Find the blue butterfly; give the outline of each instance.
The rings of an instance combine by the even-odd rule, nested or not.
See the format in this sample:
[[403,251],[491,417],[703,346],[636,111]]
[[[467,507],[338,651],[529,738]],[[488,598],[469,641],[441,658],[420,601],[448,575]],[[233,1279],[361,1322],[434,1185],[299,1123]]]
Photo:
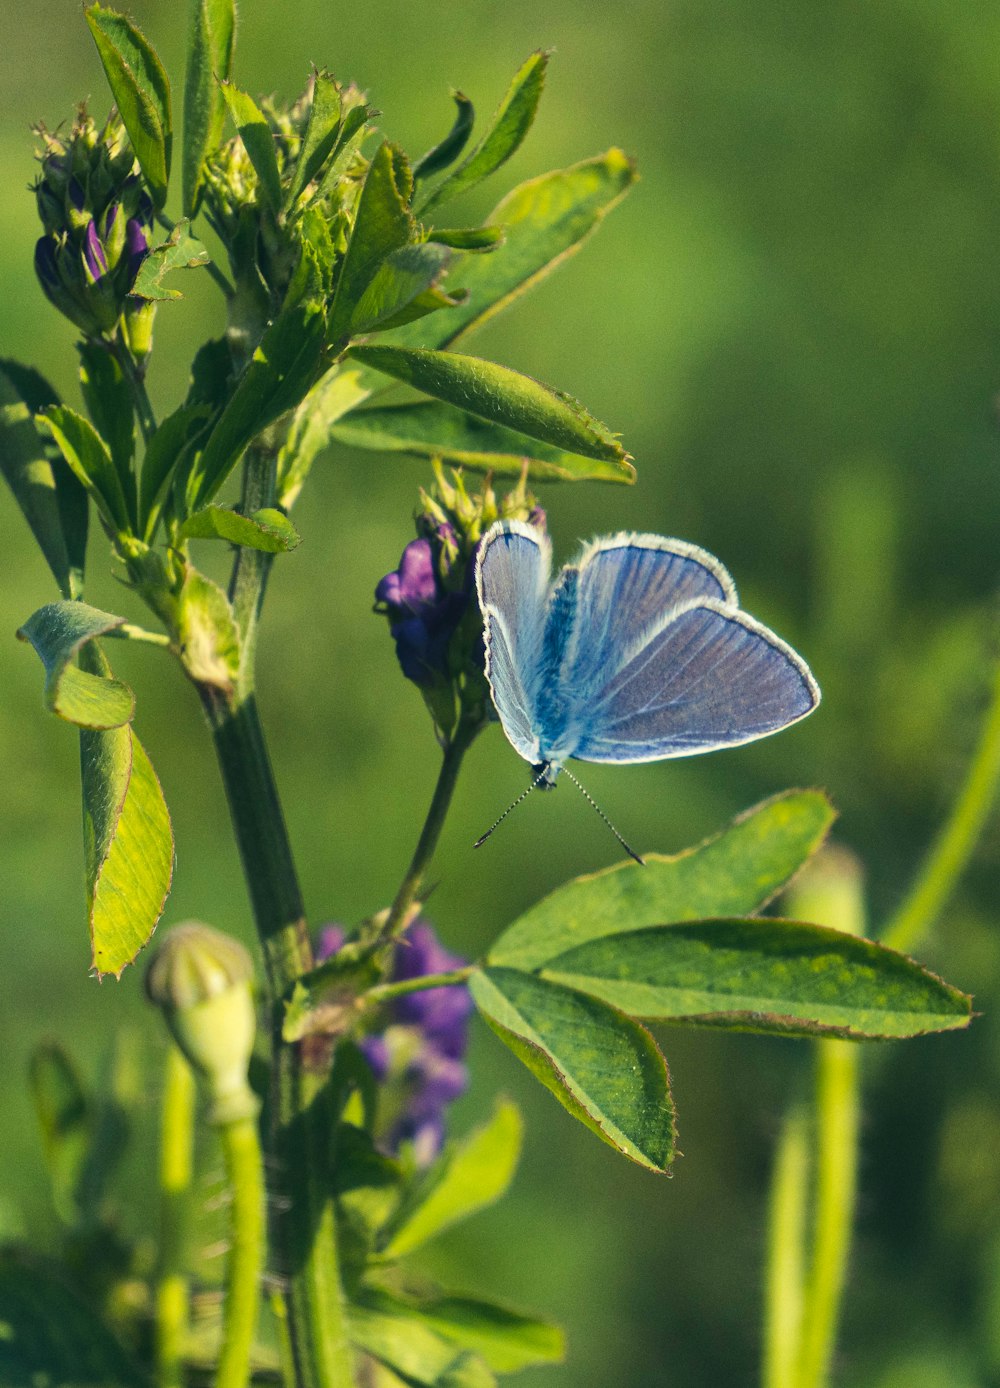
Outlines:
[[819,703],[820,691],[804,660],[778,636],[739,608],[734,582],[719,561],[696,545],[655,535],[624,532],[594,540],[551,582],[551,544],[545,532],[515,520],[492,525],[479,546],[476,568],[477,591],[484,622],[486,672],[496,710],[508,740],[535,771],[532,786],[551,787],[568,757],[592,762],[639,763],[740,745],[781,730],[809,714]]

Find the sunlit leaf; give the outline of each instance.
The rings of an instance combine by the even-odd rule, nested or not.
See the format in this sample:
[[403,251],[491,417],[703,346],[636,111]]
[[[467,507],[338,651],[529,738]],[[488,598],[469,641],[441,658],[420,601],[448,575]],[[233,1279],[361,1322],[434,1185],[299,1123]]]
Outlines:
[[273,134],[267,120],[253,99],[227,79],[220,84],[222,93],[248,156],[258,177],[263,198],[276,215],[280,210],[282,203],[282,191]]
[[39,608],[18,631],[18,636],[32,645],[45,666],[45,701],[48,708],[62,718],[82,727],[99,729],[114,728],[130,721],[134,713],[134,694],[123,682],[79,668],[73,663],[88,643],[123,624],[124,619],[91,607],[79,601],[62,601]]
[[291,183],[285,198],[286,208],[293,208],[300,195],[317,176],[336,146],[341,127],[342,107],[340,90],[337,83],[327,71],[319,71],[314,74],[311,105],[308,120]]
[[164,68],[152,47],[135,25],[125,16],[112,9],[94,3],[85,13],[119,112],[157,208],[164,206],[169,178],[172,134],[170,87]]
[[428,232],[428,240],[458,250],[477,252],[491,252],[504,243],[505,235],[503,227],[484,226],[468,228],[435,228]]
[[[379,266],[352,312],[350,330],[352,334],[369,332],[382,324],[396,319],[437,282],[444,273],[451,258],[451,253],[446,247],[428,243],[406,245],[388,255]],[[448,306],[451,301],[442,297],[441,306]]]
[[163,285],[164,278],[173,269],[194,268],[206,265],[210,258],[207,249],[190,232],[190,224],[186,219],[178,222],[171,231],[166,242],[150,251],[141,264],[131,291],[136,297],[153,301],[177,300],[183,297],[179,290]]
[[413,164],[414,181],[428,178],[445,169],[458,158],[470,137],[474,121],[474,108],[472,103],[461,91],[453,90],[452,96],[457,108],[454,123],[446,137]]
[[675,856],[645,854],[645,867],[629,862],[567,882],[530,908],[502,934],[490,950],[489,963],[531,971],[541,968],[551,959],[588,940],[672,922],[751,914],[766,905],[821,844],[835,816],[827,797],[820,791],[797,789],[767,800],[734,820],[721,834]]
[[282,512],[272,508],[265,508],[246,516],[224,507],[212,505],[196,512],[185,521],[179,532],[182,538],[222,539],[231,543],[270,553],[286,552],[295,548],[300,542],[301,538],[289,519]]
[[234,46],[235,16],[234,0],[192,0],[184,99],[184,126],[182,172],[184,215],[192,218],[197,208],[205,163],[221,142],[224,126],[226,105],[219,83],[230,76]]
[[482,1360],[461,1349],[402,1308],[395,1299],[374,1289],[361,1291],[357,1300],[348,1306],[348,1333],[353,1344],[397,1373],[409,1384],[424,1388],[493,1388],[496,1379]]
[[674,1155],[674,1113],[666,1064],[650,1034],[627,1016],[599,1000],[529,974],[510,969],[487,968],[472,975],[470,986],[476,1006],[494,1031],[571,1114],[612,1147],[639,1164],[657,1171],[666,1171]]
[[161,516],[175,470],[208,418],[209,411],[206,405],[184,405],[162,420],[146,447],[140,478],[139,520],[142,537],[147,543],[151,542]]
[[68,407],[60,405],[49,407],[35,418],[49,430],[70,469],[95,502],[104,520],[113,532],[129,533],[131,529],[129,510],[119,475],[106,445],[89,421]]
[[[403,1313],[407,1312],[455,1344],[480,1356],[491,1369],[498,1373],[511,1373],[535,1364],[561,1362],[565,1353],[565,1337],[558,1326],[520,1313],[500,1304],[458,1295],[432,1295],[417,1300],[393,1296]],[[379,1303],[385,1308],[390,1295],[382,1291]]]

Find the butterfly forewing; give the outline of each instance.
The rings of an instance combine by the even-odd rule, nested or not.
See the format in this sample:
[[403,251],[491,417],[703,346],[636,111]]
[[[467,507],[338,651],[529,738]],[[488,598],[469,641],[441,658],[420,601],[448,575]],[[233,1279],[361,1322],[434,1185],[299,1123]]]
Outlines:
[[709,599],[668,616],[647,638],[636,640],[629,657],[592,696],[574,756],[584,760],[604,762],[639,762],[686,755],[749,742],[787,726],[808,714],[817,705],[820,693],[804,661],[774,633],[739,610]]

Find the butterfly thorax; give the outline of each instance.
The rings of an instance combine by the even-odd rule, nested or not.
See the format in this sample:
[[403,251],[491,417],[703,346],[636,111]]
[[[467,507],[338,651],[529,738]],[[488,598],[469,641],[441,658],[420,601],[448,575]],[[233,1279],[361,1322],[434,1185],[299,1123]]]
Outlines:
[[535,702],[536,721],[534,729],[542,756],[536,768],[536,774],[544,768],[547,776],[540,784],[552,787],[562,761],[571,754],[579,739],[574,729],[576,707],[573,690],[566,684],[565,669],[568,653],[572,648],[577,607],[578,568],[567,567],[563,570],[553,591],[544,631]]
[[532,767],[533,783],[538,789],[547,790],[555,787],[556,778],[562,765],[558,762],[544,761]]

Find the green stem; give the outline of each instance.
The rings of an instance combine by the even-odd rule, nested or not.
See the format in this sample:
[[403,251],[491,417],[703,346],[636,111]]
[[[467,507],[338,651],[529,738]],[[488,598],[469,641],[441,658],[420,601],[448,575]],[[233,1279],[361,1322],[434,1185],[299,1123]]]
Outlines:
[[267,970],[272,1048],[272,1128],[269,1138],[271,1233],[277,1270],[285,1284],[284,1304],[289,1383],[298,1388],[352,1388],[353,1362],[347,1335],[329,1171],[332,1126],[328,1103],[329,1049],[324,1042],[284,1043],[281,1036],[282,997],[313,964],[313,954],[291,850],[255,701],[205,686],[200,691],[212,731]]
[[222,1342],[216,1381],[217,1388],[245,1388],[250,1379],[252,1350],[258,1318],[265,1247],[263,1166],[256,1118],[246,1117],[221,1125],[220,1134],[228,1183],[231,1191],[231,1250],[227,1270]]
[[128,347],[119,335],[114,341],[114,355],[131,389],[138,419],[144,442],[148,443],[158,427],[150,399],[142,376]]
[[152,632],[133,624],[127,622],[103,634],[111,639],[122,639],[149,644],[168,649],[171,645],[171,638],[165,634]]
[[[252,686],[258,624],[267,582],[274,555],[242,545],[236,551],[229,593],[241,639],[241,677],[244,693],[248,693]],[[271,448],[257,444],[249,448],[245,457],[243,473],[242,510],[247,515],[274,504],[276,456]]]
[[883,944],[908,953],[919,944],[939,913],[971,856],[994,799],[1000,774],[1000,670],[999,666],[994,679],[991,703],[964,784],[940,833],[907,896],[879,937]]
[[769,1215],[767,1268],[765,1293],[764,1361],[763,1388],[798,1388],[798,1379],[805,1279],[805,1247],[809,1178],[809,1117],[804,1105],[795,1105],[785,1117],[776,1154]]
[[859,1118],[859,1053],[851,1042],[825,1039],[816,1043],[816,1108],[817,1130],[814,1235],[811,1266],[806,1291],[798,1388],[826,1388],[836,1337],[842,1292],[845,1284],[851,1241],[856,1192]]
[[384,1002],[400,996],[445,986],[461,984],[468,980],[476,970],[476,966],[470,965],[450,971],[418,977],[393,983],[378,985],[367,991],[365,995],[366,999],[378,1002]]
[[196,1087],[191,1069],[175,1045],[171,1044],[166,1057],[164,1090],[161,1113],[159,1262],[155,1299],[155,1355],[159,1388],[183,1388],[184,1378],[183,1358],[188,1326],[189,1292],[185,1253],[192,1181]]
[[451,802],[463,758],[475,735],[460,721],[456,732],[445,748],[441,767],[427,816],[411,862],[394,900],[385,923],[379,933],[379,940],[387,941],[395,937],[407,924],[411,907],[417,899],[434,852]]

